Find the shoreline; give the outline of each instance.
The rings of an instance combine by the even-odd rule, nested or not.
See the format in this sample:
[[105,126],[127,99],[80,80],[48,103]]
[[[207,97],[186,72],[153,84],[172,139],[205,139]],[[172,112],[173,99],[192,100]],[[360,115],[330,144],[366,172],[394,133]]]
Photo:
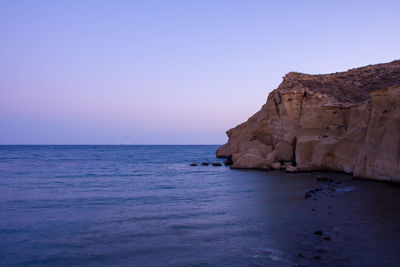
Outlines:
[[[229,166],[231,169],[236,170],[256,170],[268,172],[269,171],[280,171],[288,173],[306,173],[319,172],[332,173],[349,175],[355,180],[360,180],[377,182],[382,183],[388,183],[388,184],[400,186],[400,178],[399,180],[393,179],[380,179],[368,177],[364,177],[354,176],[354,173],[352,172],[349,173],[342,170],[336,170],[316,169],[302,170],[288,171],[284,169],[279,169],[281,170],[276,169],[268,168],[270,169],[254,168],[232,168],[231,165],[233,164],[226,164],[225,162],[225,166]],[[224,159],[232,161],[231,157],[216,156],[217,158]]]

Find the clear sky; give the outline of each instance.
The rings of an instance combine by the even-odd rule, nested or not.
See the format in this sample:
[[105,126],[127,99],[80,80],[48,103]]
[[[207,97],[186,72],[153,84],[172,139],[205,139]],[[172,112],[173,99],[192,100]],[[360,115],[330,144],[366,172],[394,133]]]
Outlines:
[[0,144],[223,144],[226,140],[225,131],[246,120],[263,105],[269,92],[278,86],[283,75],[291,71],[310,73],[326,73],[346,70],[353,67],[390,61],[400,58],[400,1],[258,1],[252,0],[232,1],[213,0],[107,1],[94,0],[70,1],[44,1],[0,0]]

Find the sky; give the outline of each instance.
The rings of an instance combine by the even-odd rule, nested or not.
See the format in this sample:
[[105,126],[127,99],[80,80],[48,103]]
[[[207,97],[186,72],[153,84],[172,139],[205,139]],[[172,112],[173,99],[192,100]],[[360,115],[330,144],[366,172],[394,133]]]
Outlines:
[[221,144],[227,142],[226,131],[245,121],[265,103],[269,92],[277,87],[286,73],[293,71],[308,73],[330,73],[370,64],[389,62],[400,58],[400,1],[324,1],[188,0],[104,1],[98,0],[66,1],[46,1],[0,0],[0,144]]

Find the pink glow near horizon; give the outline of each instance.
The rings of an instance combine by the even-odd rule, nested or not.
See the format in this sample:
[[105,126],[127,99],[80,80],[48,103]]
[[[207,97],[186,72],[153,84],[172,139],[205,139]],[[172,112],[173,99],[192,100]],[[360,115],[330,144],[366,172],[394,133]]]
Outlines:
[[341,71],[354,67],[393,60],[399,57],[398,50],[400,39],[398,32],[400,4],[396,1],[372,2],[347,1],[345,6],[334,2],[313,1],[301,4],[295,1],[284,3],[225,1],[202,1],[197,3],[182,1],[121,2],[117,4],[106,1],[86,1],[82,3],[58,2],[2,1],[0,5],[0,98],[0,144],[72,144],[98,143],[111,144],[219,144],[226,141],[225,131],[246,120],[264,104],[268,93],[279,85],[282,75],[290,71],[321,73]]

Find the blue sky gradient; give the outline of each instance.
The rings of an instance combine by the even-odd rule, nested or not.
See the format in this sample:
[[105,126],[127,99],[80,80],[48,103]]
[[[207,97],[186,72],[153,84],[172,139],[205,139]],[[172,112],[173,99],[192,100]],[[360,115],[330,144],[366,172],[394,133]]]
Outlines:
[[0,144],[223,144],[226,140],[225,131],[246,120],[264,104],[268,93],[279,85],[283,75],[291,71],[310,73],[329,73],[365,65],[391,61],[400,58],[400,1],[171,1],[25,1],[3,1],[0,6]]

